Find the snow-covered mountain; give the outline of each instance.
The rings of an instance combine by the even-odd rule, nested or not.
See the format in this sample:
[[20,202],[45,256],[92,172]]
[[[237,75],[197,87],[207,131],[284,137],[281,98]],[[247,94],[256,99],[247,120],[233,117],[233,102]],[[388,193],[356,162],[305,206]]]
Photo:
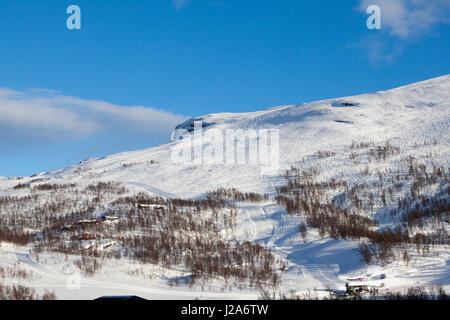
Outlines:
[[[71,167],[21,178],[0,178],[0,197],[36,195],[39,190],[33,187],[41,185],[57,185],[85,187],[102,182],[113,182],[125,187],[128,195],[144,193],[169,199],[202,199],[211,191],[222,188],[267,195],[265,200],[257,202],[237,201],[238,215],[234,230],[220,230],[227,242],[247,240],[263,245],[285,262],[286,268],[280,271],[281,283],[276,290],[302,292],[315,288],[324,292],[327,288],[342,289],[348,278],[372,278],[384,273],[388,276],[382,281],[390,288],[437,284],[450,288],[450,253],[446,245],[436,246],[430,255],[418,255],[408,266],[398,261],[365,265],[356,251],[360,242],[356,239],[336,239],[322,234],[310,226],[306,237],[301,236],[299,229],[306,217],[288,214],[280,202],[274,201],[280,187],[286,184],[285,172],[293,166],[301,169],[317,168],[317,182],[340,179],[346,183],[345,187],[328,190],[326,196],[336,202],[339,197],[349,198],[347,185],[356,185],[377,180],[382,173],[389,176],[408,169],[407,159],[413,158],[417,165],[444,167],[443,178],[426,185],[420,196],[443,199],[448,203],[448,185],[450,150],[450,74],[441,77],[386,91],[287,106],[276,107],[261,111],[235,114],[229,113],[210,114],[186,121],[175,128],[172,142],[148,149],[117,154],[98,159],[89,159]],[[240,291],[236,289],[228,295],[214,287],[205,293],[184,287],[169,288],[154,267],[144,266],[145,273],[154,272],[156,279],[140,285],[141,275],[129,276],[132,263],[123,262],[120,269],[109,263],[102,274],[82,278],[89,290],[67,290],[61,287],[65,280],[63,269],[68,266],[48,253],[42,261],[36,261],[27,253],[30,247],[13,246],[4,242],[1,248],[0,265],[7,265],[18,261],[38,276],[30,286],[55,288],[59,297],[88,298],[105,293],[118,293],[128,291],[147,297],[169,298],[184,297],[187,291],[191,297],[257,298],[259,293],[246,287]],[[243,163],[208,164],[195,157],[184,163],[173,163],[174,150],[187,140],[179,138],[182,133],[194,135],[194,121],[201,121],[203,133],[231,130],[272,130],[279,133],[279,151],[276,158],[280,169],[270,175],[261,175],[261,163]],[[377,221],[381,230],[402,221],[397,217],[389,216],[387,212],[397,207],[399,199],[409,196],[411,180],[402,180],[387,205],[375,194],[371,211],[357,211]],[[369,152],[387,144],[395,149],[385,160],[370,158]],[[93,209],[93,216],[99,216],[107,211],[116,198],[112,196]],[[194,141],[194,145],[200,145],[200,151],[209,148],[222,149],[223,141]],[[261,136],[250,136],[246,150],[251,153],[250,144],[261,140]],[[450,231],[447,217],[439,226],[446,232]],[[351,207],[350,200],[345,200],[342,205]],[[4,207],[1,214],[9,214]],[[430,233],[425,224],[424,233]],[[70,188],[63,191],[70,195]],[[273,152],[277,145],[272,143]],[[417,205],[411,199],[411,206]]]
[[[302,159],[320,150],[339,151],[353,141],[370,141],[381,142],[391,138],[397,145],[410,145],[415,142],[432,141],[436,138],[444,148],[449,145],[450,75],[441,77],[395,89],[350,97],[340,98],[289,106],[278,107],[256,112],[235,114],[227,113],[211,114],[197,118],[205,123],[213,123],[205,131],[213,127],[219,129],[254,129],[267,128],[280,130],[280,168],[286,168]],[[165,196],[191,197],[200,196],[206,192],[219,187],[238,187],[244,191],[272,191],[270,179],[261,179],[259,166],[239,165],[214,166],[202,165],[173,165],[171,159],[172,147],[178,142],[174,142],[148,149],[112,155],[101,159],[91,159],[72,167],[39,175],[54,181],[65,181],[74,179],[111,180],[139,186],[144,190]],[[73,173],[78,170],[84,173],[80,176]],[[350,165],[348,170],[355,170]],[[329,173],[333,174],[331,166]]]

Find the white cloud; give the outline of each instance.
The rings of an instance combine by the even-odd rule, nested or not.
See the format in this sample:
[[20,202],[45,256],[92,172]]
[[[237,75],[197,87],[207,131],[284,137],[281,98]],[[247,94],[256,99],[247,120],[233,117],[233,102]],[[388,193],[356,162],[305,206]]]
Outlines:
[[190,0],[173,0],[173,2],[172,3],[176,10],[179,10],[185,6]]
[[390,63],[403,54],[406,48],[405,44],[401,41],[397,41],[393,39],[389,39],[378,34],[367,34],[358,42],[347,45],[347,47],[351,49],[355,48],[363,51],[367,56],[370,62],[374,65],[378,65],[386,63]]
[[378,5],[381,9],[381,19],[382,29],[387,29],[392,36],[396,36],[404,39],[421,37],[438,25],[444,23],[450,23],[450,0],[361,0],[358,9],[364,13],[369,5]]
[[150,108],[135,106],[120,106],[101,101],[89,100],[59,94],[50,90],[35,89],[23,92],[0,88],[0,143],[8,143],[34,141],[44,141],[66,139],[80,140],[95,134],[109,131],[120,132],[141,132],[147,134],[167,134],[168,140],[170,132],[175,125],[185,120],[185,116],[177,115],[167,112]]

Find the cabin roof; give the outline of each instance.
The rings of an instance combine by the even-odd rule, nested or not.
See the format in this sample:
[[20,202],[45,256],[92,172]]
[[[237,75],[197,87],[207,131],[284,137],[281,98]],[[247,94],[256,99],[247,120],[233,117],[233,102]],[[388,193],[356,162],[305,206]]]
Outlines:
[[97,300],[147,300],[143,298],[135,295],[130,295],[128,296],[102,296],[98,298],[94,299]]

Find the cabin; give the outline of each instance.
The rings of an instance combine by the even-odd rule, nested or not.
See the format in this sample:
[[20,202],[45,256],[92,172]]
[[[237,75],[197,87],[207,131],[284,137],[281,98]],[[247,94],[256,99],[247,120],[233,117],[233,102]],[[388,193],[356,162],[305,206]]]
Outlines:
[[106,221],[118,221],[119,219],[119,217],[113,216],[101,215],[100,217],[101,221],[105,222]]
[[78,225],[85,226],[95,224],[99,223],[98,222],[97,220],[79,220],[78,223]]
[[96,240],[96,237],[95,236],[88,233],[85,233],[81,235],[79,239],[80,240]]
[[147,300],[143,298],[138,296],[132,295],[128,296],[104,296],[94,299],[97,300],[130,300],[132,301]]
[[106,249],[112,246],[113,245],[117,243],[114,241],[109,241],[111,242],[107,242],[103,244],[103,249]]
[[150,209],[161,210],[165,209],[165,206],[157,204],[138,204],[138,208],[141,209],[148,209],[146,208]]
[[76,228],[72,225],[65,225],[59,230],[64,231],[74,231]]
[[350,284],[347,282],[345,286],[346,286],[346,293],[353,296],[356,295],[363,293],[369,293],[371,294],[378,293],[379,286],[365,283],[354,283]]

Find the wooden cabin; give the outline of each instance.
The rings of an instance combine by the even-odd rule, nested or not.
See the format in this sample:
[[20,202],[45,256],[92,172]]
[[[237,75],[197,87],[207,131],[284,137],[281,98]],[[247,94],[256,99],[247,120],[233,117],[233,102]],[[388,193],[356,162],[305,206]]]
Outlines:
[[84,226],[89,225],[96,224],[99,222],[96,220],[79,220],[78,223],[78,225]]
[[95,236],[88,233],[85,233],[80,236],[80,240],[96,240],[96,237]]
[[151,209],[160,210],[165,209],[165,207],[164,205],[154,204],[138,204],[138,208],[141,209]]
[[365,283],[353,283],[349,284],[348,281],[345,286],[346,286],[346,293],[349,295],[357,295],[363,293],[369,293],[373,294],[378,292],[379,286]]
[[147,300],[143,298],[138,296],[133,295],[131,296],[104,296],[96,298],[95,300],[127,300],[132,301]]
[[118,221],[119,219],[119,217],[113,216],[102,215],[101,218],[100,216],[101,221],[105,222],[106,221]]
[[72,225],[65,225],[59,230],[64,231],[74,231],[76,228]]

